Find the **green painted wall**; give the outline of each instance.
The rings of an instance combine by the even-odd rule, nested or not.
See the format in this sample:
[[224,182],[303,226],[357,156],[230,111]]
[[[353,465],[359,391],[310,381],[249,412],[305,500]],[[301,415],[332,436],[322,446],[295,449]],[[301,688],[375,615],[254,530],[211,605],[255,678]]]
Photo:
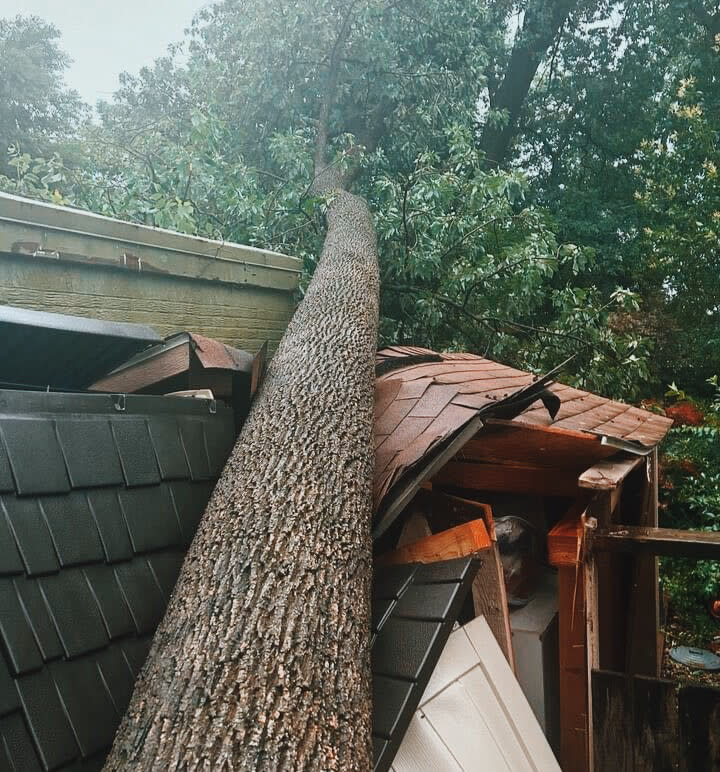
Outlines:
[[0,253],[0,304],[108,320],[148,324],[163,336],[183,330],[199,333],[254,353],[269,339],[271,351],[275,349],[294,310],[294,293],[245,284],[235,284],[147,272],[142,273],[51,259]]

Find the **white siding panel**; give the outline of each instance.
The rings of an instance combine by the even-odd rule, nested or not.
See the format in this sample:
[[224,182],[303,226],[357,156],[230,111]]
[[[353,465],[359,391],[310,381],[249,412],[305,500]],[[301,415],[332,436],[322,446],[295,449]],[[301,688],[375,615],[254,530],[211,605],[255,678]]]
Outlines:
[[462,628],[477,652],[482,669],[504,708],[505,714],[517,729],[516,733],[519,741],[524,745],[527,756],[539,771],[559,771],[559,765],[517,681],[484,618],[478,617]]
[[431,680],[393,762],[393,772],[519,772],[560,772],[560,768],[517,681],[485,620],[479,617],[451,634]]
[[416,711],[393,762],[393,771],[398,772],[462,772],[462,769],[421,711]]
[[514,772],[535,772],[536,767],[528,757],[523,744],[517,736],[516,729],[505,712],[498,698],[481,667],[480,665],[462,676],[459,682],[466,690],[478,711],[482,716],[497,746],[501,748],[509,768]]
[[466,635],[460,634],[460,630],[456,630],[449,638],[434,670],[419,705],[420,709],[427,702],[461,676],[477,665],[477,655],[472,645]]
[[433,727],[448,746],[463,770],[473,770],[482,768],[488,772],[513,772],[505,761],[502,751],[498,747],[481,714],[477,709],[466,689],[459,682],[455,682],[427,703],[423,710]]

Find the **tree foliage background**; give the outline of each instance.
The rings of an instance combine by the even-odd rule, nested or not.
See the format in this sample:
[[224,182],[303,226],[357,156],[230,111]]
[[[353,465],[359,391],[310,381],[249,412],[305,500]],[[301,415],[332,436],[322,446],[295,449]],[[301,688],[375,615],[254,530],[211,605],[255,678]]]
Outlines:
[[121,89],[92,113],[61,81],[67,61],[52,27],[34,18],[0,19],[0,144],[9,151],[0,161],[0,188],[125,219],[300,255],[310,276],[322,243],[324,200],[312,194],[313,147],[334,39],[343,20],[353,26],[338,67],[338,100],[329,118],[333,163],[351,172],[354,189],[370,203],[378,232],[382,277],[381,341],[474,351],[539,373],[574,353],[566,378],[581,386],[628,400],[660,396],[671,381],[701,402],[713,398],[708,380],[720,372],[720,152],[720,6],[709,0],[417,0],[273,0],[223,0],[200,12],[187,36],[151,67],[122,77]]

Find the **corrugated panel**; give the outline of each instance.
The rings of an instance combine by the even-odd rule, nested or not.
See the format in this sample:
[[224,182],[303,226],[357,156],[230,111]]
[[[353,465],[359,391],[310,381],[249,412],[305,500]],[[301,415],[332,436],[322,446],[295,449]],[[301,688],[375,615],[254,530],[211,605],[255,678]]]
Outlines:
[[434,669],[478,569],[479,564],[472,557],[429,564],[396,565],[378,569],[374,576],[372,634],[373,720],[374,771],[381,772],[389,769],[393,758]]
[[[476,416],[496,411],[499,402],[520,394],[522,389],[532,388],[537,379],[531,374],[470,354],[437,354],[428,349],[406,346],[394,346],[378,352],[377,361],[380,373],[376,382],[376,411],[375,416],[376,456],[374,488],[376,513],[387,505],[398,486],[416,468],[422,466],[430,452],[450,441]],[[555,383],[548,388],[561,403],[554,420],[538,398],[512,419],[517,425],[549,426],[633,441],[642,446],[654,446],[662,439],[672,423],[670,419],[593,394]]]
[[[123,404],[106,395],[0,391],[0,769],[27,770],[100,769],[132,692],[134,681],[149,649],[152,634],[163,615],[186,550],[233,443],[233,413],[219,404],[211,414],[207,401],[176,398],[127,396]],[[190,422],[193,429],[182,434],[181,427]]]
[[496,640],[483,617],[478,617],[452,633],[441,655],[392,765],[393,772],[435,772],[439,769],[474,771],[480,768],[500,772],[559,772],[560,768],[532,711]]
[[16,385],[27,388],[82,389],[138,352],[163,340],[146,325],[103,321],[0,305],[0,340],[3,344],[0,359],[0,383],[4,385]]

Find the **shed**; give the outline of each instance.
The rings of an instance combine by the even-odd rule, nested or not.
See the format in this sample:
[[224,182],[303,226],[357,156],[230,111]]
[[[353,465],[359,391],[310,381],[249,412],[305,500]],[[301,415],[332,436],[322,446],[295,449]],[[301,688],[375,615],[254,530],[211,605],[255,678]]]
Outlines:
[[187,328],[241,349],[256,353],[267,339],[274,351],[294,310],[301,262],[296,258],[248,246],[205,239],[101,216],[93,213],[0,193],[0,304],[94,318],[105,321],[141,323],[152,327],[162,338]]
[[599,545],[621,527],[657,529],[657,446],[673,422],[665,417],[466,353],[442,354],[416,347],[396,346],[379,351],[377,362],[375,437],[376,448],[374,537],[377,561],[399,563],[486,554],[486,564],[496,568],[479,572],[472,589],[476,614],[484,614],[511,667],[514,663],[497,531],[500,516],[521,519],[542,536],[548,563],[557,569],[558,624],[560,723],[559,757],[564,771],[592,768],[591,672],[595,668],[657,676],[659,672],[659,617],[657,559],[652,556],[630,556],[604,552],[591,561],[592,570],[586,570],[592,535],[597,531]]

